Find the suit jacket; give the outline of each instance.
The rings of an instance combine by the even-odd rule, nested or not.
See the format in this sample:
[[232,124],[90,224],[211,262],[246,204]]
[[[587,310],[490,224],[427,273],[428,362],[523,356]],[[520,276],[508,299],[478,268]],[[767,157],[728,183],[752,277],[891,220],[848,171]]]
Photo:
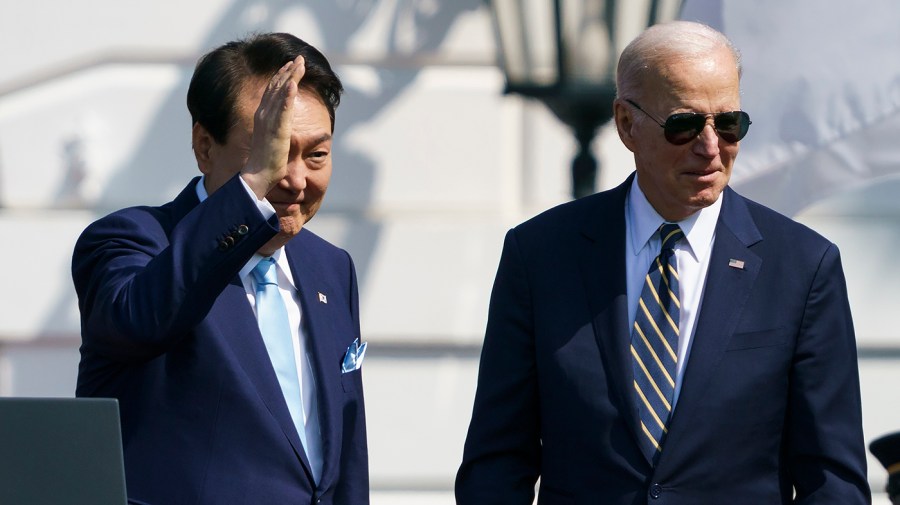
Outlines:
[[[367,447],[361,372],[341,373],[342,358],[349,345],[360,336],[356,275],[349,255],[304,229],[284,247],[302,301],[303,319],[316,381],[324,458],[321,481],[316,485],[238,273],[247,260],[278,231],[277,217],[266,222],[236,176],[200,205],[193,180],[174,201],[160,207],[138,207],[120,210],[90,225],[76,243],[72,269],[81,312],[82,342],[76,395],[118,398],[120,406],[128,495],[133,504],[368,504]],[[319,301],[319,292],[326,295],[327,304]]]
[[[463,505],[532,504],[536,479],[540,477],[538,504],[666,505],[861,504],[870,502],[866,473],[855,340],[838,249],[813,231],[725,189],[704,294],[681,391],[658,463],[654,468],[639,449],[639,414],[633,386],[625,272],[625,201],[631,178],[618,188],[553,208],[508,232],[492,293],[473,414],[456,483],[457,503]],[[729,266],[730,258],[744,261],[743,269]]]

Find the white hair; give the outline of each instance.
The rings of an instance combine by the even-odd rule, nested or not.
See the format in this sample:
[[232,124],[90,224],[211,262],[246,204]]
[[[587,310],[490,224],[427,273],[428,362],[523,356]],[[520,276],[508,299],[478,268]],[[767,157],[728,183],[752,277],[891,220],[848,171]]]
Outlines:
[[725,47],[733,54],[739,77],[742,71],[740,53],[728,38],[720,32],[704,24],[687,21],[675,21],[650,26],[625,47],[618,62],[616,81],[617,87],[617,96],[626,96],[635,94],[641,86],[643,76],[656,74],[667,64],[676,59],[705,58],[718,49]]

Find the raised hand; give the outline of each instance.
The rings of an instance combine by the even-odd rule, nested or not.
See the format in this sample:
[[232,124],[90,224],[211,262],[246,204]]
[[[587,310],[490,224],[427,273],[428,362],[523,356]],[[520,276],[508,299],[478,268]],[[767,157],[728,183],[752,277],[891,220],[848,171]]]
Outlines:
[[295,101],[299,95],[299,84],[305,73],[305,62],[303,56],[298,56],[295,60],[288,62],[269,80],[254,117],[254,126],[247,163],[241,171],[241,175],[260,200],[286,175],[288,158],[290,150],[291,128]]

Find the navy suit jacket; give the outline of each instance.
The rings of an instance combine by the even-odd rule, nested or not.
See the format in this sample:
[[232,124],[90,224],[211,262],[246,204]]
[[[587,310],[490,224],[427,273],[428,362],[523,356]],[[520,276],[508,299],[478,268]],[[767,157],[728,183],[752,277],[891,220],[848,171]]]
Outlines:
[[[507,235],[492,294],[473,414],[456,483],[458,505],[531,505],[537,478],[541,477],[538,504],[666,505],[861,504],[869,502],[855,343],[844,278],[837,247],[809,229],[725,189],[701,307],[681,391],[658,464],[654,468],[639,449],[639,415],[633,387],[625,272],[625,200],[632,178],[617,188],[556,207],[514,228]],[[744,261],[743,269],[728,265],[731,259]]]
[[[90,224],[76,243],[73,260],[73,276],[81,310],[82,343],[76,395],[118,398],[120,406],[128,495],[133,503],[168,505],[187,504],[324,504],[355,505],[368,503],[367,447],[361,372],[341,373],[341,362],[348,347],[360,334],[356,276],[350,255],[304,229],[285,248],[302,302],[304,326],[316,380],[324,459],[320,483],[316,486],[238,273],[250,257],[278,231],[276,217],[266,222],[236,176],[200,205],[193,180],[174,201],[160,207],[138,207],[121,210]],[[319,293],[325,294],[327,303],[320,302]]]

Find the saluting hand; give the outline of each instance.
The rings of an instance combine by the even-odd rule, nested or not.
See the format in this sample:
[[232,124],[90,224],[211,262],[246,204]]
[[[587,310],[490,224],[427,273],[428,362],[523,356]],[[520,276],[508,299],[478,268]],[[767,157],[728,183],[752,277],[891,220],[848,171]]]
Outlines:
[[253,131],[247,163],[241,171],[242,176],[259,199],[263,199],[275,185],[287,175],[288,156],[290,151],[291,127],[295,101],[299,96],[299,84],[305,73],[305,61],[301,55],[295,59],[285,64],[270,80],[264,92],[254,117]]

